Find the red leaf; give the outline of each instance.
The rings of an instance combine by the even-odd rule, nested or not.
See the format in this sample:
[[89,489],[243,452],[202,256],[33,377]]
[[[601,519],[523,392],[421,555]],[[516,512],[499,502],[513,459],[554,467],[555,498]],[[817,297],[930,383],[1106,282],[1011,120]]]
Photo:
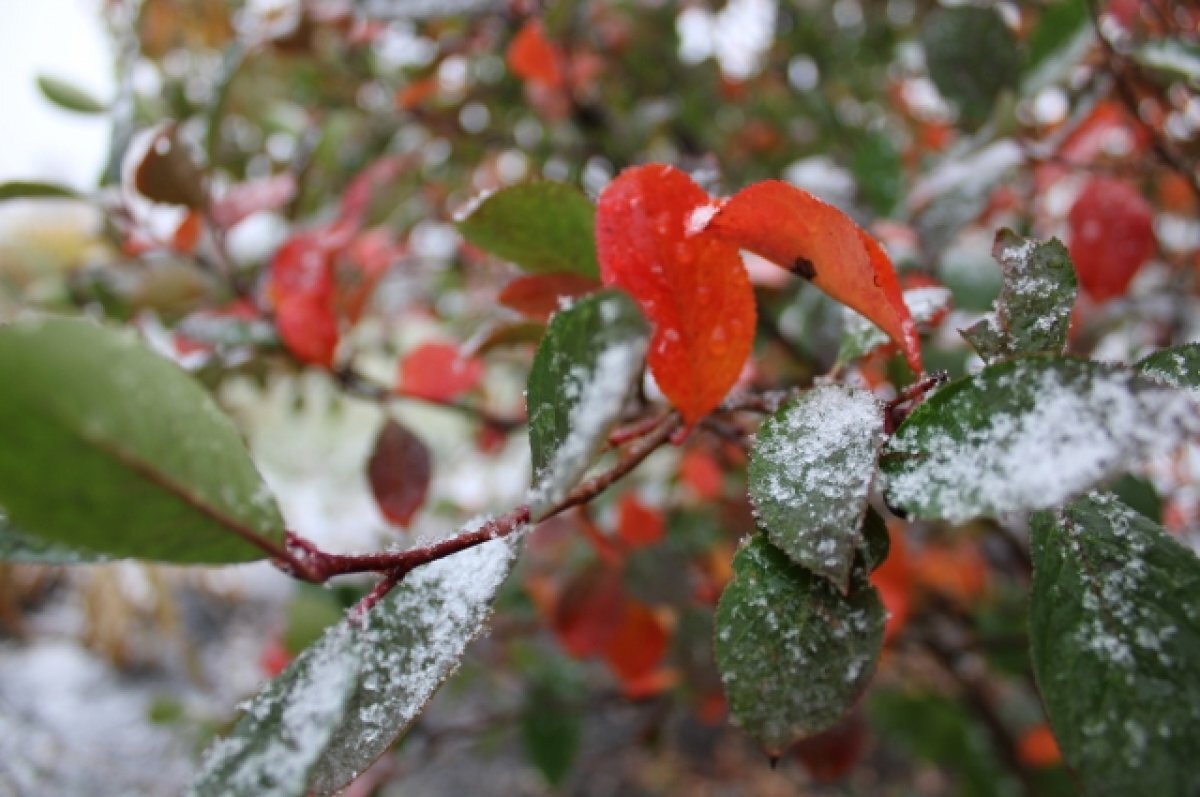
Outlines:
[[383,227],[370,230],[359,235],[349,244],[334,270],[337,287],[338,303],[341,314],[352,323],[357,323],[367,302],[388,270],[402,255],[403,247],[395,243],[390,232]]
[[275,311],[275,321],[278,332],[284,344],[297,359],[303,362],[328,368],[332,367],[339,336],[337,321],[329,301],[317,294],[298,293],[287,297],[277,303]]
[[536,19],[531,19],[525,24],[512,41],[507,52],[507,62],[510,70],[520,79],[554,89],[561,89],[565,83],[564,56],[560,48],[546,38],[542,23]]
[[554,630],[563,650],[574,658],[583,658],[604,653],[614,638],[625,616],[625,599],[620,571],[611,567],[600,565],[583,571],[570,583],[557,602],[553,619]]
[[546,321],[550,316],[561,308],[562,300],[579,298],[597,290],[601,285],[593,279],[570,273],[552,273],[523,276],[510,282],[498,295],[498,302],[532,319]]
[[409,157],[400,155],[383,156],[374,161],[357,173],[344,191],[341,202],[340,219],[351,224],[357,229],[366,221],[366,216],[375,193],[383,185],[396,179],[409,163]]
[[403,394],[435,401],[449,401],[474,388],[481,380],[483,373],[483,362],[477,358],[464,356],[454,344],[435,342],[420,345],[413,350],[401,361],[399,369],[399,386]]
[[636,685],[654,673],[666,652],[670,634],[654,612],[642,603],[627,599],[618,625],[607,646],[605,659],[609,667],[623,684]]
[[670,166],[656,164],[625,169],[601,194],[597,208],[596,237],[603,282],[626,290],[636,299],[654,327],[648,362],[659,387],[691,425],[717,406],[738,378],[752,346],[755,328],[754,295],[736,247],[708,233],[689,234],[688,225],[695,211],[711,202],[709,196],[684,173]]
[[618,536],[630,549],[652,545],[662,540],[666,531],[666,524],[662,512],[643,504],[633,493],[625,493],[620,502],[618,512]]
[[1018,759],[1027,766],[1035,768],[1043,768],[1055,766],[1062,762],[1061,752],[1055,737],[1049,726],[1043,723],[1032,727],[1021,736],[1018,743]]
[[712,454],[706,450],[693,447],[684,452],[679,464],[679,476],[682,482],[688,485],[698,498],[705,500],[714,500],[723,494],[723,474],[720,466]]
[[734,195],[710,219],[704,229],[810,280],[817,288],[871,320],[900,346],[914,371],[922,372],[918,334],[904,303],[895,271],[884,249],[844,213],[807,192],[786,183],[772,180],[753,184]]
[[912,590],[912,576],[909,566],[902,529],[899,524],[889,523],[890,548],[887,559],[871,575],[870,580],[880,593],[880,597],[888,613],[888,617],[885,628],[885,642],[891,642],[900,634],[907,622],[911,610]]
[[193,252],[199,242],[203,227],[203,217],[198,211],[189,211],[177,227],[172,237],[171,248],[178,252],[187,254]]
[[868,738],[866,723],[861,712],[856,710],[831,729],[801,741],[794,747],[793,755],[802,762],[815,781],[821,783],[830,783],[840,779],[850,772],[865,751]]
[[292,174],[284,172],[272,176],[231,186],[222,196],[211,204],[209,212],[214,223],[223,228],[230,228],[254,213],[277,210],[287,204],[296,194],[296,181]]
[[424,503],[431,480],[432,466],[430,452],[423,442],[409,430],[390,419],[381,429],[367,465],[367,474],[370,487],[383,516],[391,523],[401,526],[407,526],[413,515]]
[[1133,186],[1122,180],[1110,177],[1094,177],[1086,183],[1068,216],[1070,232],[1069,251],[1082,287],[1094,300],[1103,301],[1123,295],[1137,272],[1153,254],[1157,245],[1153,227],[1153,211],[1149,204]]

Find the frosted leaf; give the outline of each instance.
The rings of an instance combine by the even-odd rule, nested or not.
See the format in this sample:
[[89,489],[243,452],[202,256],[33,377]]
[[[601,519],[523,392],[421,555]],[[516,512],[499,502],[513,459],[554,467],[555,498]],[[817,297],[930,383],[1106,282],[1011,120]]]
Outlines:
[[456,670],[467,645],[483,631],[498,589],[510,571],[519,545],[520,532],[466,550],[414,570],[358,624],[345,619],[330,628],[279,677],[251,701],[230,736],[214,744],[191,794],[197,797],[212,795],[278,795],[331,794],[339,790],[385,752],[414,720],[443,682]]
[[1200,343],[1190,343],[1155,352],[1142,359],[1134,366],[1137,371],[1149,378],[1173,387],[1190,389],[1194,393],[1200,390]]
[[855,551],[862,544],[860,529],[877,466],[878,453],[883,441],[883,409],[869,392],[838,386],[823,386],[812,389],[768,419],[759,430],[748,470],[749,493],[760,523],[770,540],[799,564],[846,589]]
[[1031,532],[1034,569],[1030,611],[1031,655],[1040,690],[1065,759],[1080,776],[1085,794],[1195,794],[1195,757],[1200,736],[1200,561],[1159,527],[1112,496],[1094,493],[1056,514],[1038,513]]
[[[849,362],[871,352],[890,341],[887,335],[863,316],[848,308],[843,308],[843,333],[837,358],[838,363]],[[931,286],[905,290],[902,295],[914,323],[920,326],[927,326],[950,305],[951,293],[947,288]]]
[[24,534],[7,523],[2,509],[0,509],[0,561],[9,561],[27,563],[57,564],[61,565],[104,561],[108,558],[99,554],[50,542],[33,535]]
[[555,316],[536,356],[529,377],[527,395],[530,442],[534,474],[530,502],[534,519],[562,499],[583,475],[611,427],[618,418],[631,389],[642,372],[647,343],[647,327],[637,307],[622,292],[606,291],[585,298]]
[[875,588],[869,585],[861,569],[853,574],[849,594],[843,595],[827,581],[793,563],[759,534],[741,548],[734,559],[734,577],[724,592],[716,612],[714,647],[733,721],[758,740],[770,755],[779,755],[792,743],[833,726],[849,710],[871,679],[882,645],[885,613]]
[[1057,239],[1041,242],[1019,236],[1005,228],[997,233],[993,247],[993,256],[1000,265],[1003,273],[1002,289],[992,313],[961,334],[986,362],[1014,356],[1038,353],[1061,353],[1065,349],[1070,320],[1077,293],[1077,282],[1074,269],[1066,249]]
[[1008,511],[1052,508],[1126,472],[1130,464],[1177,445],[1187,433],[1200,430],[1200,410],[1186,393],[1150,382],[1121,367],[1062,357],[1039,356],[1003,362],[946,386],[914,411],[890,440],[880,461],[888,503],[921,518],[939,518],[958,522]]

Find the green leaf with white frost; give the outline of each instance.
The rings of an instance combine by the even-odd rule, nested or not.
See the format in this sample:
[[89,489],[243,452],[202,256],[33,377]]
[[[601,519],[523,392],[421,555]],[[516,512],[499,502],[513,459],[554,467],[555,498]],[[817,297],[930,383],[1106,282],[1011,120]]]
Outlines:
[[1071,315],[1077,293],[1077,281],[1074,268],[1066,249],[1057,239],[1042,242],[1021,237],[1007,228],[997,232],[993,247],[993,256],[1001,266],[1003,277],[1001,292],[992,313],[962,333],[964,337],[986,362],[1015,356],[1039,353],[1061,353],[1065,350]]
[[579,190],[563,182],[536,181],[505,188],[485,196],[461,212],[456,222],[459,231],[468,242],[492,254],[509,261],[532,273],[570,272],[590,277],[599,277],[594,234],[595,209],[591,201]]
[[1072,766],[1088,795],[1196,795],[1196,755],[1200,738],[1200,560],[1158,526],[1109,495],[1093,494],[1056,513],[1038,513],[1032,528],[1033,581],[1030,608],[1031,656],[1039,688],[1066,762]]
[[1200,390],[1200,343],[1190,343],[1154,352],[1136,363],[1134,367],[1138,372],[1151,379],[1178,388]]
[[263,558],[263,547],[280,547],[284,525],[274,500],[254,466],[234,426],[199,384],[175,365],[139,343],[132,332],[105,327],[82,319],[38,318],[0,327],[0,476],[0,509],[22,533],[56,544],[111,556],[181,563],[230,563]]
[[803,569],[760,535],[753,536],[738,552],[733,561],[734,574],[717,607],[714,647],[732,717],[736,723],[761,743],[769,755],[778,756],[793,742],[832,727],[850,709],[869,683],[882,647],[885,612],[875,588],[869,584],[861,567],[853,573],[849,593],[844,595],[824,579]]
[[1187,433],[1200,430],[1200,411],[1188,394],[1150,381],[1123,367],[1064,357],[1039,356],[1001,362],[942,388],[909,416],[886,445],[881,463],[888,504],[918,517],[959,521],[1011,511],[1052,508],[1128,471],[1130,464],[1177,445]]
[[[201,772],[188,795],[192,797],[263,795],[274,797],[335,794],[386,752],[419,714],[444,681],[455,672],[469,643],[484,630],[496,593],[511,570],[519,545],[520,532],[476,546],[414,570],[360,622],[344,618],[301,654],[274,682],[252,699],[231,734],[210,747]],[[317,702],[319,713],[303,706]],[[270,791],[255,784],[275,784]]]
[[868,391],[831,385],[812,389],[774,414],[759,428],[748,469],[749,492],[759,523],[773,543],[799,564],[846,590],[856,550],[862,546],[861,529],[883,439],[884,425],[882,407]]
[[37,79],[37,85],[43,95],[51,102],[64,109],[78,113],[87,114],[100,114],[107,110],[106,104],[95,98],[90,93],[74,84],[56,77],[41,74]]
[[24,534],[7,523],[0,513],[0,561],[62,565],[92,563],[105,560],[105,556],[56,544],[28,534]]
[[554,317],[535,357],[528,380],[526,397],[533,470],[531,509],[534,520],[562,499],[585,472],[613,423],[618,419],[625,402],[642,371],[649,331],[638,307],[623,293],[609,290],[586,297]]
[[1178,77],[1188,81],[1200,82],[1200,46],[1175,38],[1166,38],[1143,43],[1132,54],[1133,59],[1142,66]]
[[[889,339],[886,334],[863,316],[848,308],[843,308],[843,333],[837,358],[837,363],[847,363],[867,354],[888,343]],[[951,296],[950,290],[941,287],[932,286],[910,289],[903,292],[903,298],[918,329],[928,326],[938,314],[949,308]]]

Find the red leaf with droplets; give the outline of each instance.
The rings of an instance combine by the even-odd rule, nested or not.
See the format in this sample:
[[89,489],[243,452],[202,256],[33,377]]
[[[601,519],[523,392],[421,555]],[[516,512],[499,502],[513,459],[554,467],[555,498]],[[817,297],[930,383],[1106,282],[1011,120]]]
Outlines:
[[1075,266],[1081,287],[1095,300],[1103,301],[1124,295],[1131,280],[1155,251],[1156,240],[1153,228],[1153,210],[1136,188],[1122,180],[1110,177],[1094,177],[1085,184],[1068,217],[1070,231],[1069,252]]
[[662,512],[646,505],[631,493],[625,493],[620,502],[618,512],[618,536],[629,549],[652,545],[662,540],[666,532],[666,523]]
[[752,347],[755,328],[755,309],[753,291],[736,247],[708,233],[689,234],[688,226],[696,210],[708,206],[711,198],[683,172],[666,165],[655,164],[627,169],[608,185],[599,198],[596,221],[597,250],[604,284],[620,287],[632,295],[654,325],[648,362],[659,387],[690,426],[717,406],[738,378]]
[[483,362],[477,358],[464,356],[454,344],[431,342],[418,346],[401,361],[399,369],[399,387],[405,395],[428,399],[432,401],[449,401],[474,388],[481,380],[483,373]]
[[416,434],[390,419],[381,429],[367,464],[368,481],[381,513],[391,524],[407,526],[412,517],[423,504],[427,495],[432,473],[432,464],[429,450]]
[[318,295],[298,293],[287,297],[277,303],[275,311],[276,326],[281,339],[290,352],[300,361],[327,368],[332,367],[339,336],[337,321],[329,301]]
[[557,602],[553,618],[553,628],[563,650],[576,659],[603,654],[609,647],[625,617],[625,599],[620,571],[609,566],[599,565],[582,572],[570,583]]
[[527,22],[513,39],[507,52],[507,62],[510,70],[520,79],[554,89],[561,89],[565,83],[564,56],[560,48],[546,38],[543,26],[540,20],[532,19]]
[[650,608],[634,600],[627,600],[614,634],[610,639],[605,652],[605,659],[610,669],[624,684],[635,684],[654,673],[666,653],[669,636],[667,629]]
[[562,306],[562,301],[582,297],[599,289],[600,284],[594,280],[575,274],[559,272],[524,276],[511,281],[498,295],[498,302],[532,319],[545,321]]
[[895,271],[884,249],[843,212],[807,192],[781,181],[764,181],[746,187],[724,203],[703,229],[810,280],[819,289],[872,321],[900,346],[914,371],[922,372],[918,334],[904,303]]

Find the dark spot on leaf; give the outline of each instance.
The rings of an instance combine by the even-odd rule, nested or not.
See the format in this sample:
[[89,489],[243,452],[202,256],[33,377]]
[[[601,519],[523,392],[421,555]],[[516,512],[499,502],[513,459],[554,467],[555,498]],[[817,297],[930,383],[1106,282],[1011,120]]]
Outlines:
[[792,271],[806,279],[811,280],[815,278],[817,273],[814,265],[812,261],[803,257],[797,257],[794,261],[792,267]]

